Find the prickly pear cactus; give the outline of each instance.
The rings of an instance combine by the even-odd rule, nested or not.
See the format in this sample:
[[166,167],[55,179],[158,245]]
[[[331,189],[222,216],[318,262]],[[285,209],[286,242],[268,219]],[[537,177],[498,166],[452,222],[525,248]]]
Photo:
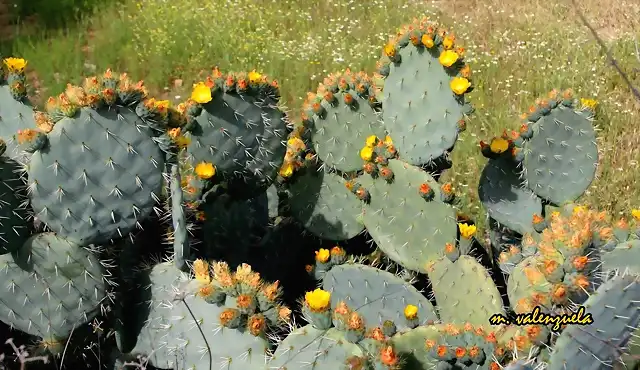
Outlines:
[[109,69],[102,77],[87,78],[82,88],[69,86],[66,92],[55,98],[50,98],[47,107],[52,129],[47,133],[23,130],[18,136],[34,152],[28,167],[28,187],[32,207],[36,216],[52,230],[80,244],[102,243],[124,237],[135,228],[147,217],[160,201],[165,165],[165,151],[169,147],[163,147],[156,138],[166,126],[169,114],[167,101],[156,101],[152,99],[139,103],[145,95],[145,91],[140,84],[134,86],[124,74],[118,78]]
[[291,370],[311,369],[315,370],[326,369],[348,369],[348,359],[352,357],[364,357],[365,353],[359,346],[349,341],[344,333],[334,328],[326,330],[316,328],[311,325],[306,325],[291,332],[278,346],[268,365],[268,369]]
[[530,114],[526,115],[523,131],[524,142],[521,147],[524,154],[523,165],[523,174],[528,187],[540,197],[552,203],[557,204],[573,201],[583,194],[595,177],[598,160],[598,151],[593,123],[595,112],[587,106],[579,106],[570,89],[560,93],[554,90],[549,95],[549,99],[539,100],[537,106],[533,107]]
[[[517,168],[518,163],[506,155],[499,158],[489,160],[481,174],[478,190],[479,197],[488,214],[496,221],[512,230],[521,234],[535,231],[533,225],[533,215],[542,214],[542,201],[531,190],[525,187]],[[499,144],[496,140],[492,145],[496,146]]]
[[441,258],[430,265],[428,272],[430,280],[434,282],[433,291],[438,307],[438,313],[441,320],[445,322],[461,324],[467,322],[473,325],[487,325],[491,316],[495,314],[505,314],[501,296],[491,277],[485,268],[481,265],[471,256],[462,256],[453,263],[447,258]]
[[464,101],[465,93],[471,89],[470,68],[463,61],[464,49],[455,45],[455,36],[425,17],[401,29],[384,48],[384,56],[379,65],[379,73],[384,77],[383,100],[383,116],[386,129],[395,142],[401,157],[410,164],[415,165],[427,164],[452,150],[459,134],[464,127],[465,114],[472,112],[471,106]]
[[382,326],[388,321],[393,322],[400,331],[438,320],[432,304],[416,289],[405,281],[388,272],[372,267],[360,264],[344,264],[332,267],[323,277],[323,289],[331,293],[332,307],[336,307],[338,303],[343,302],[364,317],[366,327]]
[[611,367],[619,358],[640,322],[640,312],[638,304],[640,300],[640,287],[637,276],[629,275],[618,275],[600,286],[596,292],[592,294],[584,304],[585,314],[590,314],[594,322],[588,325],[569,325],[558,338],[556,342],[548,364],[547,369],[554,370],[566,369],[568,364],[575,368],[586,369],[600,369],[604,367]]
[[191,98],[186,104],[185,111],[189,117],[185,137],[191,140],[187,148],[188,160],[194,168],[201,163],[212,164],[215,168],[215,175],[208,180],[216,182],[224,181],[228,183],[228,189],[242,197],[252,197],[256,192],[265,190],[276,178],[278,171],[282,164],[286,149],[285,141],[289,132],[287,119],[283,111],[278,108],[279,93],[277,83],[256,72],[223,75],[219,70],[215,69],[205,82],[195,84]]
[[426,272],[428,263],[444,255],[447,244],[455,246],[457,235],[456,211],[453,207],[439,200],[442,196],[440,186],[430,175],[416,167],[407,164],[399,160],[390,159],[386,168],[393,174],[388,180],[381,176],[375,177],[365,173],[353,181],[353,186],[367,190],[370,199],[363,204],[364,212],[362,218],[367,230],[381,250],[394,261],[411,270]]
[[7,156],[13,157],[19,154],[17,144],[14,140],[15,133],[20,130],[36,128],[36,117],[32,106],[27,97],[25,68],[26,70],[27,61],[21,58],[15,58],[11,57],[3,59],[3,64],[4,70],[0,70],[0,138],[3,139],[8,147]]
[[623,242],[616,245],[613,250],[606,252],[600,254],[601,269],[606,274],[616,271],[622,273],[632,273],[636,274],[640,273],[640,240],[635,239]]
[[323,171],[317,171],[310,166],[299,171],[287,182],[287,188],[290,194],[287,202],[294,218],[300,222],[310,233],[327,240],[345,240],[350,239],[363,232],[364,226],[361,221],[362,206],[361,201],[354,196],[346,186],[348,182],[336,174]]
[[347,70],[342,73],[330,74],[320,85],[315,93],[309,93],[304,105],[303,123],[309,131],[314,151],[325,166],[345,172],[360,171],[362,164],[359,154],[362,143],[368,135],[373,134],[383,137],[385,133],[381,118],[380,104],[377,100],[377,91],[371,79],[364,72],[356,73]]
[[0,294],[0,319],[14,328],[39,337],[51,343],[58,343],[65,340],[73,330],[88,322],[100,313],[101,305],[106,304],[108,277],[100,261],[93,252],[72,243],[53,233],[42,233],[30,237],[18,251],[0,256],[0,273],[3,284]]
[[7,149],[6,143],[0,138],[0,185],[3,190],[0,193],[2,201],[0,204],[0,254],[12,252],[20,248],[28,237],[30,232],[29,221],[29,216],[27,210],[28,205],[25,201],[27,198],[26,186],[24,182],[20,177],[21,167],[17,162],[3,155]]
[[137,344],[130,353],[148,355],[150,364],[162,368],[199,369],[222,368],[233,370],[240,369],[264,369],[267,346],[267,326],[279,327],[288,321],[290,311],[279,303],[279,289],[277,284],[263,284],[258,274],[252,271],[249,265],[243,265],[233,274],[225,263],[215,263],[211,266],[202,260],[196,260],[193,267],[195,279],[178,270],[169,262],[156,265],[148,272],[150,296],[138,309],[148,308],[144,325],[138,335]]

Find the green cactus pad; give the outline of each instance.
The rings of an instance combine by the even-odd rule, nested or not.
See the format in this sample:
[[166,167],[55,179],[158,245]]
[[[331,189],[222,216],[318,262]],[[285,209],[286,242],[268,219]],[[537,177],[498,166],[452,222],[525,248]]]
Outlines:
[[0,292],[0,320],[17,329],[42,338],[52,340],[66,339],[73,330],[86,323],[100,313],[100,307],[106,297],[107,277],[101,263],[93,253],[52,233],[44,233],[31,236],[17,252],[0,256],[0,278],[3,282]]
[[456,210],[448,204],[436,200],[426,201],[419,194],[420,184],[427,183],[435,193],[435,199],[440,199],[440,185],[429,175],[418,168],[397,160],[390,160],[388,166],[394,172],[394,180],[390,183],[381,178],[374,179],[365,173],[356,180],[370,193],[370,203],[364,205],[363,221],[367,230],[381,250],[394,261],[411,270],[426,272],[427,264],[444,255],[445,245],[450,243],[455,245],[457,234]]
[[461,256],[455,263],[446,258],[442,258],[431,265],[428,274],[431,281],[434,294],[437,303],[439,317],[443,322],[460,324],[468,322],[473,325],[487,325],[491,316],[495,314],[501,314],[506,315],[504,310],[501,296],[487,270],[471,256]]
[[522,234],[535,232],[532,222],[534,214],[541,215],[543,207],[540,199],[529,189],[525,187],[517,172],[517,163],[507,156],[502,156],[496,159],[489,160],[481,174],[478,190],[479,197],[490,217],[512,230]]
[[28,205],[23,202],[27,199],[26,187],[19,174],[21,167],[17,162],[2,155],[0,158],[0,196],[2,200],[0,203],[0,254],[12,252],[20,248],[28,237],[30,232],[27,209]]
[[[538,267],[541,256],[535,255],[526,258],[516,265],[512,270],[507,282],[507,292],[510,303],[516,313],[523,313],[529,311],[530,299],[534,293],[538,293],[546,297],[551,296],[552,284],[548,282]],[[525,306],[522,306],[521,302],[525,303]]]
[[268,369],[291,370],[316,370],[333,369],[340,370],[345,368],[346,360],[352,356],[364,356],[363,350],[355,344],[348,342],[344,334],[334,328],[327,330],[321,330],[314,328],[310,324],[292,331],[278,346],[273,357],[267,366]]
[[[147,355],[150,363],[155,367],[200,370],[218,369],[241,370],[264,369],[264,359],[267,343],[264,338],[254,336],[247,332],[221,327],[219,323],[219,315],[226,307],[208,303],[203,299],[194,295],[198,288],[198,281],[190,279],[188,275],[176,269],[171,261],[154,266],[149,273],[151,296],[150,301],[136,309],[149,308],[148,317],[138,336],[137,343],[131,353]],[[209,353],[213,363],[209,362]],[[202,337],[201,330],[207,338]]]
[[550,370],[562,370],[567,369],[567,364],[571,364],[571,368],[593,370],[611,367],[619,359],[637,327],[640,322],[640,287],[636,276],[629,275],[625,276],[619,275],[601,285],[596,292],[591,295],[584,304],[585,314],[592,315],[593,323],[588,325],[569,325],[557,339],[547,367]]
[[417,370],[430,369],[434,368],[438,361],[430,356],[429,352],[426,348],[425,344],[426,340],[432,340],[437,341],[441,340],[443,325],[434,325],[420,326],[410,330],[396,334],[391,339],[391,343],[399,355],[403,357],[405,364],[404,369],[411,370]]
[[353,238],[364,230],[364,225],[358,220],[362,210],[361,202],[345,187],[346,181],[338,175],[321,171],[316,172],[311,169],[307,169],[303,172],[298,173],[289,186],[290,196],[288,201],[293,217],[304,225],[305,229],[318,237],[328,240],[345,240]]
[[618,271],[622,273],[629,273],[640,274],[640,240],[631,240],[618,244],[611,252],[601,252],[600,258],[601,268],[603,272]]
[[[359,154],[360,150],[364,145],[367,137],[373,135],[384,138],[385,132],[381,119],[381,113],[379,104],[375,98],[375,92],[372,81],[363,73],[354,74],[347,71],[343,73],[330,75],[319,88],[316,94],[311,94],[305,103],[306,119],[304,123],[311,133],[311,139],[315,152],[326,166],[345,172],[356,171],[362,169],[362,161]],[[314,110],[314,104],[321,104],[321,109],[316,106]],[[353,100],[350,104],[346,103],[345,99]]]
[[388,320],[393,321],[398,329],[402,330],[413,327],[408,325],[404,314],[405,306],[410,305],[418,307],[418,321],[420,325],[439,320],[429,300],[410,284],[388,272],[364,265],[358,264],[345,264],[332,267],[323,277],[323,290],[331,292],[331,304],[334,309],[340,301],[346,303],[348,307],[361,314],[367,327],[382,326],[384,322]]
[[270,88],[251,88],[239,94],[235,88],[225,87],[225,78],[219,77],[212,91],[212,101],[201,104],[202,108],[186,135],[192,140],[187,148],[189,160],[195,166],[201,162],[213,163],[216,167],[216,177],[230,182],[229,189],[247,191],[251,197],[257,191],[266,189],[275,179],[284,159],[288,129],[288,121],[284,112],[277,108],[278,98]]
[[8,86],[2,82],[0,77],[0,137],[8,143],[7,155],[12,157],[18,154],[18,146],[15,141],[14,136],[18,130],[31,129],[35,129],[36,125],[33,108],[29,102],[25,99],[18,101],[13,97]]
[[125,236],[147,217],[158,202],[162,187],[165,155],[154,139],[154,132],[128,107],[110,107],[97,110],[82,108],[74,118],[64,118],[56,123],[53,130],[48,135],[49,145],[33,154],[28,170],[31,203],[36,216],[52,230],[82,245],[105,242]]
[[523,166],[523,171],[528,187],[539,196],[555,204],[560,204],[573,201],[580,197],[589,186],[595,177],[598,160],[598,149],[596,143],[596,134],[592,123],[593,113],[589,110],[580,110],[572,104],[560,103],[555,108],[545,110],[539,114],[539,118],[532,125],[533,137],[525,142],[524,147],[525,156]]
[[[459,122],[472,108],[465,102],[464,95],[455,95],[450,86],[452,79],[458,75],[464,66],[461,58],[450,67],[444,67],[438,60],[444,50],[441,37],[437,35],[437,25],[421,20],[420,25],[414,24],[412,30],[406,30],[398,36],[395,41],[385,46],[385,52],[390,62],[385,62],[383,95],[383,116],[385,125],[401,157],[410,164],[415,165],[426,164],[450,151],[456,142],[460,128]],[[435,43],[430,49],[421,42],[423,35],[427,35],[426,26],[434,26],[432,38]]]

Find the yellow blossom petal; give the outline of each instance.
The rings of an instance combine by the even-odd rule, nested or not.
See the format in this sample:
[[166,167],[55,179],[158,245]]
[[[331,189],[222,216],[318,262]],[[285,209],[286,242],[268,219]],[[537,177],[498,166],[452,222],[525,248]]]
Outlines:
[[18,73],[24,72],[26,68],[28,62],[24,59],[20,58],[8,57],[10,58],[5,58],[3,61],[9,72]]
[[441,53],[439,57],[439,61],[442,65],[446,67],[450,67],[458,61],[459,57],[458,53],[454,51],[450,50],[446,50]]
[[450,87],[455,94],[460,95],[464,94],[469,88],[471,84],[466,78],[460,77],[456,77],[452,79],[450,83]]
[[476,233],[477,229],[475,225],[469,225],[465,223],[459,223],[458,225],[460,232],[461,236],[466,239],[469,239]]
[[202,179],[208,179],[214,176],[216,172],[215,166],[211,163],[205,162],[200,162],[195,168],[195,173]]
[[640,221],[640,209],[633,209],[631,212],[632,217],[637,221]]
[[369,161],[372,159],[373,153],[373,147],[367,146],[366,146],[362,148],[360,152],[360,157],[365,161]]
[[503,138],[498,137],[491,140],[490,147],[491,152],[498,154],[503,153],[508,150],[509,146],[509,141]]
[[371,147],[375,146],[377,144],[378,138],[374,135],[370,135],[370,136],[366,138],[366,146]]
[[322,248],[315,252],[315,257],[316,261],[323,263],[325,263],[329,260],[330,256],[330,252],[328,249],[324,249]]
[[418,313],[418,307],[410,304],[405,307],[404,312],[405,318],[409,320],[412,320],[416,318]]
[[307,292],[305,295],[305,301],[308,306],[312,311],[319,312],[325,311],[329,308],[330,304],[330,298],[331,296],[329,292],[323,290],[318,288],[311,292]]
[[294,171],[294,167],[293,162],[285,162],[280,169],[279,174],[284,178],[288,178],[292,176]]
[[250,83],[255,84],[261,82],[262,76],[262,75],[254,70],[248,74],[248,78]]
[[191,95],[191,99],[197,103],[204,104],[210,102],[212,99],[211,89],[203,82],[198,82],[200,83],[195,84]]

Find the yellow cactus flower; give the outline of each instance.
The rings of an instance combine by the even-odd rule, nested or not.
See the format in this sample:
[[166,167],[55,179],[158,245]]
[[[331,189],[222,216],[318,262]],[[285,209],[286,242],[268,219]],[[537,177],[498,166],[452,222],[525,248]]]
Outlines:
[[374,135],[370,135],[370,136],[366,138],[366,144],[364,144],[368,147],[372,147],[376,145],[378,140],[378,138]]
[[210,282],[210,273],[209,266],[208,262],[197,258],[194,262],[192,267],[195,278],[198,281],[205,284]]
[[442,43],[444,48],[447,49],[452,49],[454,45],[454,38],[448,36],[444,38]]
[[394,57],[396,53],[396,49],[394,43],[390,42],[391,43],[386,44],[384,48],[384,52],[386,56],[390,57]]
[[366,146],[362,148],[360,152],[360,157],[365,161],[370,161],[372,158],[374,149],[370,146]]
[[307,147],[306,146],[303,140],[298,137],[292,137],[287,140],[287,145],[292,149],[297,151],[299,150],[303,150]]
[[254,70],[248,74],[248,78],[250,83],[256,84],[262,81],[262,75]]
[[284,178],[288,178],[292,176],[294,171],[294,167],[293,162],[285,162],[280,169],[279,174]]
[[598,102],[594,99],[589,99],[581,98],[581,100],[580,100],[582,105],[589,108],[593,110],[595,110],[598,104]]
[[24,72],[28,63],[25,59],[21,58],[8,57],[10,58],[5,58],[3,61],[9,72],[15,73],[19,73]]
[[575,216],[575,214],[583,213],[587,210],[585,206],[575,206],[572,211],[572,212]]
[[461,236],[466,239],[469,239],[476,233],[477,229],[475,225],[469,225],[465,223],[459,223],[458,226]]
[[208,179],[214,176],[216,172],[216,168],[215,167],[212,163],[204,162],[200,162],[195,168],[195,173],[202,179]]
[[632,217],[637,221],[640,221],[640,209],[633,209],[631,212]]
[[388,146],[391,145],[393,145],[393,142],[391,137],[387,135],[388,136],[385,136],[384,140],[384,144]]
[[331,296],[329,292],[323,290],[318,288],[311,292],[307,292],[305,295],[305,302],[312,311],[317,312],[324,312],[329,308],[330,304],[330,298]]
[[329,260],[330,256],[330,251],[327,249],[322,248],[315,252],[315,257],[316,261],[323,263],[325,263]]
[[416,318],[418,313],[418,307],[410,304],[405,307],[404,312],[405,318],[409,320],[412,320]]
[[460,95],[464,94],[469,88],[472,84],[466,78],[460,77],[456,77],[452,79],[450,83],[450,87],[455,94]]
[[211,89],[203,82],[198,83],[193,85],[193,91],[192,89],[191,99],[197,103],[204,104],[210,102],[212,99]]
[[459,57],[458,53],[454,51],[450,50],[446,50],[441,53],[439,57],[439,61],[442,65],[446,67],[450,67],[458,61]]
[[434,47],[435,44],[433,39],[430,35],[426,34],[424,34],[421,39],[421,41],[424,46],[428,48],[430,48]]
[[503,138],[498,137],[491,140],[490,147],[491,152],[494,153],[498,154],[503,153],[508,150],[509,146],[509,141]]

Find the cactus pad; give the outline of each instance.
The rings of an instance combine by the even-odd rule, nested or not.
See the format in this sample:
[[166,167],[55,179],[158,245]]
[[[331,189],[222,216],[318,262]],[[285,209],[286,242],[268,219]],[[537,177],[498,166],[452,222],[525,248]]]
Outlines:
[[522,234],[529,232],[534,232],[532,222],[534,214],[542,215],[542,204],[540,199],[529,189],[525,187],[517,172],[517,163],[507,156],[502,156],[495,159],[489,160],[482,172],[479,183],[478,192],[480,198],[490,217],[512,230]]
[[425,342],[429,340],[437,341],[441,339],[442,335],[442,325],[430,325],[420,326],[408,331],[398,333],[391,338],[391,342],[398,354],[402,356],[406,362],[404,368],[412,370],[430,369],[435,367],[438,362],[435,358],[431,357],[429,351],[426,347]]
[[547,367],[550,370],[565,370],[568,364],[578,369],[594,370],[612,366],[620,357],[640,322],[640,312],[638,303],[640,302],[640,284],[638,284],[637,277],[629,275],[625,276],[619,275],[601,285],[584,304],[585,312],[592,315],[593,323],[589,325],[569,325],[557,339]]
[[66,117],[56,123],[53,130],[47,135],[49,144],[33,154],[28,170],[29,176],[29,189],[33,211],[50,229],[80,244],[101,243],[124,236],[135,228],[139,222],[149,215],[159,199],[162,187],[165,155],[155,141],[153,132],[134,111],[126,107],[112,107],[96,110],[84,107],[73,117]]
[[366,326],[371,327],[382,326],[385,321],[390,320],[401,330],[413,327],[416,325],[407,325],[407,320],[404,315],[406,305],[412,305],[418,307],[417,319],[421,325],[438,320],[432,304],[416,289],[408,283],[388,272],[364,265],[358,264],[344,264],[332,267],[325,275],[323,279],[323,289],[331,292],[332,308],[336,307],[338,303],[343,302],[352,309],[362,315]]
[[22,97],[16,96],[16,89],[11,87],[11,84],[6,82],[18,83],[22,85],[21,89],[24,89],[25,77],[24,72],[18,73],[9,73],[8,81],[3,81],[2,73],[0,70],[0,138],[6,141],[8,147],[7,156],[12,157],[18,154],[18,148],[14,138],[15,133],[19,130],[30,129],[36,129],[36,124],[34,110],[26,96],[26,91],[21,92]]
[[584,193],[595,177],[598,155],[595,130],[592,123],[594,113],[586,108],[581,110],[576,107],[569,92],[565,92],[563,99],[546,101],[528,119],[533,135],[530,139],[525,141],[523,171],[528,187],[541,197],[555,204],[561,204],[575,200]]
[[334,328],[327,330],[316,329],[310,325],[306,325],[293,331],[280,343],[275,351],[274,355],[268,365],[268,369],[288,370],[307,369],[311,370],[332,369],[346,369],[347,359],[353,356],[364,356],[363,350],[355,344],[349,342],[343,333]]
[[75,245],[52,233],[32,235],[18,251],[0,256],[0,273],[3,284],[0,294],[0,319],[15,328],[35,336],[50,340],[65,339],[74,329],[89,321],[98,314],[106,294],[107,278],[100,262],[91,252],[79,246]]
[[473,325],[486,325],[493,314],[505,314],[501,296],[487,270],[472,257],[468,256],[461,256],[455,263],[446,258],[442,258],[431,264],[428,273],[430,279],[433,283],[433,291],[438,307],[439,318],[444,322],[456,323],[460,324],[467,322]]
[[640,273],[640,240],[630,240],[619,244],[612,250],[608,252],[602,252],[600,255],[601,268],[603,272],[608,273],[608,272],[617,271],[621,273],[632,273],[636,274]]
[[316,93],[310,93],[305,103],[304,124],[310,130],[314,151],[326,166],[345,172],[361,170],[362,164],[359,154],[360,149],[366,137],[373,134],[384,138],[385,133],[381,118],[380,105],[376,99],[376,91],[373,83],[367,75],[363,73],[354,74],[348,70],[342,73],[329,75],[319,87]]
[[150,364],[157,367],[198,370],[203,369],[222,368],[232,370],[241,370],[264,369],[264,357],[267,343],[265,339],[259,336],[254,336],[247,331],[243,332],[220,326],[219,318],[225,307],[212,303],[208,303],[201,297],[196,295],[200,282],[190,279],[188,275],[176,269],[173,263],[166,262],[155,266],[149,273],[151,295],[150,302],[140,305],[138,309],[149,308],[148,317],[138,336],[137,343],[131,353],[148,355]]
[[435,194],[435,199],[440,199],[440,185],[429,175],[418,168],[397,160],[390,160],[388,164],[394,175],[393,181],[389,182],[381,178],[374,179],[368,173],[358,177],[357,182],[370,193],[370,203],[364,205],[365,211],[363,215],[364,225],[380,249],[393,260],[408,269],[426,273],[427,263],[443,255],[448,242],[455,245],[457,234],[456,212],[453,207],[437,200],[427,201],[421,197],[419,191],[421,184],[428,184]]
[[298,172],[289,185],[291,196],[288,201],[293,217],[304,225],[305,229],[318,237],[328,240],[343,240],[350,239],[361,233],[365,229],[358,217],[362,212],[361,202],[345,187],[346,181],[338,175],[308,168],[302,172]]
[[[27,197],[25,185],[19,174],[21,167],[17,162],[3,155],[0,158],[0,198],[3,200],[0,203],[0,254],[11,252],[20,248],[28,237],[30,232],[27,209],[28,205],[23,202]],[[4,145],[3,141],[0,145]]]
[[236,191],[248,191],[251,197],[256,190],[264,190],[273,182],[284,159],[288,129],[288,121],[284,113],[277,106],[279,100],[277,85],[273,82],[269,83],[265,77],[254,72],[248,74],[230,74],[225,76],[215,69],[206,84],[211,90],[207,103],[203,101],[198,105],[202,108],[191,112],[193,121],[188,125],[190,143],[187,149],[189,159],[195,167],[200,162],[214,163],[217,177],[230,183],[229,189]]
[[[382,62],[380,73],[384,76],[383,101],[383,114],[385,126],[393,139],[402,159],[413,165],[426,164],[450,151],[456,142],[465,113],[470,113],[471,109],[464,99],[464,94],[470,86],[468,68],[462,60],[463,51],[453,45],[453,38],[435,24],[426,19],[422,19],[400,30],[399,34],[385,47],[385,58]],[[452,91],[454,86],[459,83],[463,89],[455,88],[456,92]]]

